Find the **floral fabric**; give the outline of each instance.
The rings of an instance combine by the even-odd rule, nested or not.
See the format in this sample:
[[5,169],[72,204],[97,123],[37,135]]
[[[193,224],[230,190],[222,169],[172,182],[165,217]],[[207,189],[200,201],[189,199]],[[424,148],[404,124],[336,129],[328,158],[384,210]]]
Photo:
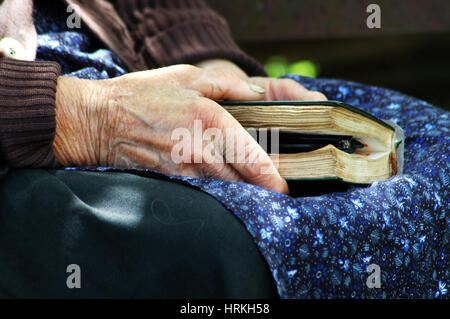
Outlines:
[[[243,222],[269,265],[280,296],[284,298],[448,298],[449,272],[449,165],[449,113],[418,99],[387,89],[332,79],[315,79],[293,75],[288,76],[308,88],[325,93],[329,99],[339,100],[358,107],[382,119],[392,120],[403,128],[406,136],[404,173],[382,182],[375,182],[369,187],[352,187],[344,192],[336,192],[315,196],[294,198],[249,184],[216,180],[171,176],[144,170],[126,170],[132,173],[181,181],[210,194],[224,205]],[[64,74],[91,79],[114,77],[127,72],[121,62],[112,52],[100,48],[85,29],[75,31],[67,30],[57,14],[50,18],[37,9],[35,13],[39,36],[38,58],[42,60],[56,60],[62,65]],[[367,266],[376,263],[381,270],[381,288],[367,288]],[[88,170],[112,171],[114,168],[82,168]]]
[[102,45],[90,31],[87,25],[81,23],[80,28],[69,29],[67,25],[67,19],[71,13],[66,12],[66,8],[61,1],[48,2],[37,0],[34,3],[34,20],[38,37],[38,45],[37,49],[36,60],[49,61],[53,61],[58,62],[61,66],[62,74],[75,77],[89,79],[105,79],[122,75],[126,73],[126,68],[116,54],[109,50],[103,48]]

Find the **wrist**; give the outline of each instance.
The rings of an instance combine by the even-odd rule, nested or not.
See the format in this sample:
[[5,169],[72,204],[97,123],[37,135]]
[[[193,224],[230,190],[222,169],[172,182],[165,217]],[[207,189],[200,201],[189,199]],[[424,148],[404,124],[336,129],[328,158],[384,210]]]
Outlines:
[[59,77],[57,83],[55,107],[56,121],[56,132],[53,144],[55,155],[59,163],[64,166],[79,166],[98,165],[98,144],[97,140],[99,127],[96,117],[100,105],[98,95],[94,91],[95,81],[66,77]]

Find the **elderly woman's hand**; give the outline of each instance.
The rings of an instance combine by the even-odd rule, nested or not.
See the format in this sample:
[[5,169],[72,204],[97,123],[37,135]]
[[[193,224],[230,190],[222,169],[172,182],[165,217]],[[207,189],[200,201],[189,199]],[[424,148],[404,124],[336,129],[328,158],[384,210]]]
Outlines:
[[265,100],[275,100],[279,101],[284,100],[303,100],[314,101],[327,100],[325,95],[317,91],[310,91],[292,79],[282,79],[263,77],[248,77],[247,74],[234,63],[230,61],[221,59],[214,59],[201,62],[196,65],[202,68],[210,70],[219,70],[223,72],[231,73],[251,83],[257,84],[265,89],[266,93],[264,97]]
[[[284,193],[288,193],[287,183],[279,174],[269,157],[258,144],[234,118],[213,100],[260,100],[266,97],[264,89],[232,73],[219,70],[208,70],[189,65],[178,65],[154,70],[132,73],[114,79],[93,81],[64,77],[58,79],[56,103],[56,134],[54,142],[54,149],[57,158],[62,165],[88,166],[92,165],[122,167],[148,168],[171,174],[199,177],[211,177],[228,180],[244,181],[272,189]],[[196,127],[200,129],[200,137],[210,128],[216,129],[225,137],[230,132],[234,132],[234,138],[246,147],[227,149],[215,139],[198,141],[195,131]],[[183,155],[187,150],[190,155],[187,161],[175,160],[173,151],[180,141],[173,138],[174,131],[178,129],[189,132],[192,138],[191,150],[182,149]],[[207,154],[219,154],[223,161],[209,160]],[[269,90],[268,94],[273,94],[271,86],[266,86]],[[245,161],[238,160],[242,155]]]

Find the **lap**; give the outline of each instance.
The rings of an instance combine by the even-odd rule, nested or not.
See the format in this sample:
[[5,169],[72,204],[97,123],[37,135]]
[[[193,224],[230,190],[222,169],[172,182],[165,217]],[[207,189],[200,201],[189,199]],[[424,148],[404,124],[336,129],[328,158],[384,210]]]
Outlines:
[[[271,274],[264,260],[243,224],[217,201],[210,196],[193,188],[172,181],[140,177],[132,174],[43,170],[13,170],[1,181],[0,196],[0,295],[15,297],[129,297],[171,298],[182,297],[276,297],[276,291]],[[78,264],[81,269],[81,289],[68,289],[66,285],[66,267],[70,264]]]

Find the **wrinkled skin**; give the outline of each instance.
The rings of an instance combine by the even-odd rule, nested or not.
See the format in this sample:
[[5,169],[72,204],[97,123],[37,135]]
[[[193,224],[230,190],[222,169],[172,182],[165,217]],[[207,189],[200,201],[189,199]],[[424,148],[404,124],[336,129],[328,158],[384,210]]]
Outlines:
[[[111,166],[127,168],[148,168],[171,174],[198,177],[212,177],[226,180],[243,181],[269,188],[282,193],[288,193],[287,183],[279,174],[270,158],[258,144],[238,122],[214,100],[322,100],[326,99],[321,93],[308,91],[294,81],[263,78],[248,78],[244,72],[231,62],[219,60],[201,62],[198,67],[190,65],[177,65],[154,70],[131,73],[117,78],[105,80],[86,80],[67,77],[59,77],[57,86],[56,107],[56,134],[54,142],[54,151],[59,162],[65,166]],[[202,149],[207,142],[193,147],[191,157],[197,161],[176,163],[172,160],[171,151],[178,140],[171,139],[174,129],[185,128],[193,135],[194,121],[200,120],[202,133],[209,128],[216,128],[226,136],[225,129],[233,128],[237,138],[245,144],[247,152],[256,159],[246,163],[208,162]],[[223,157],[224,150],[219,143],[213,143],[216,153]]]

